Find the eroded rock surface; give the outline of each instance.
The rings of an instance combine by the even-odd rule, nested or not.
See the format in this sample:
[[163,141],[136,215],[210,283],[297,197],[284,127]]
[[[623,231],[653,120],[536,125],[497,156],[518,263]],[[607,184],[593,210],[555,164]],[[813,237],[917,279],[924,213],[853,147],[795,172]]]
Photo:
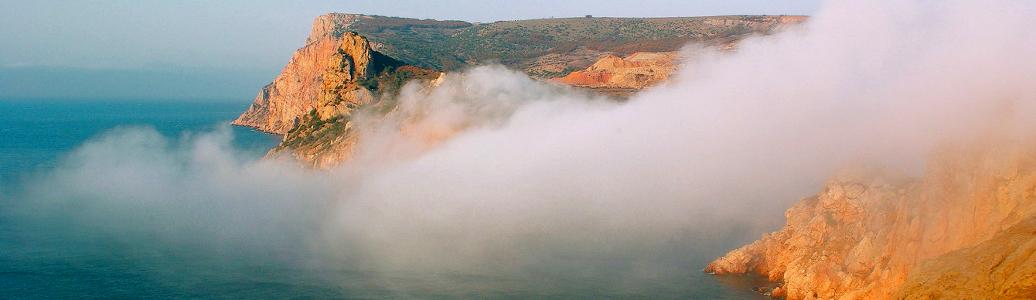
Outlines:
[[384,95],[396,91],[405,81],[415,79],[433,79],[441,76],[440,72],[410,66],[373,50],[370,41],[354,32],[345,31],[340,25],[347,20],[344,15],[331,14],[318,18],[306,46],[298,50],[284,70],[275,81],[263,89],[249,109],[236,120],[233,124],[253,127],[263,131],[284,135],[282,143],[270,151],[270,156],[277,156],[287,152],[308,166],[323,168],[348,160],[352,147],[358,138],[352,127],[351,119],[353,112],[359,109],[379,105]]
[[1036,299],[1036,222],[1036,218],[1030,218],[1007,229],[990,239],[972,247],[961,249],[922,263],[907,279],[894,298],[899,299]]
[[321,78],[321,85],[317,102],[308,113],[296,117],[290,130],[286,132],[280,145],[270,151],[269,156],[276,156],[287,153],[306,165],[318,168],[328,168],[350,159],[354,146],[359,139],[359,133],[354,130],[353,113],[358,110],[365,109],[374,115],[387,113],[393,109],[393,96],[403,84],[410,80],[433,80],[443,75],[439,72],[410,66],[372,50],[368,41],[355,33],[349,32],[342,35],[339,49],[329,59],[329,63]]
[[[781,292],[789,299],[891,299],[901,287],[907,287],[903,295],[959,295],[966,292],[938,294],[936,282],[943,286],[966,286],[970,289],[1000,291],[1006,283],[1010,292],[1028,291],[1030,279],[1016,279],[1017,285],[987,276],[1001,270],[1004,278],[1022,278],[1032,273],[1034,264],[1013,255],[1028,255],[1033,240],[1028,240],[1024,229],[1006,230],[1027,221],[1036,215],[1036,152],[1032,148],[1008,147],[988,147],[984,149],[957,149],[945,151],[932,160],[924,177],[916,180],[889,180],[887,176],[866,176],[844,177],[832,180],[820,194],[804,199],[786,212],[787,224],[779,231],[765,235],[762,239],[733,251],[709,264],[704,271],[716,274],[758,273],[783,284]],[[966,278],[972,284],[950,284]],[[997,238],[1018,244],[995,242]],[[999,251],[987,250],[1002,246]],[[927,260],[931,265],[920,267]],[[971,247],[978,250],[961,250]],[[968,266],[987,268],[972,269]]]

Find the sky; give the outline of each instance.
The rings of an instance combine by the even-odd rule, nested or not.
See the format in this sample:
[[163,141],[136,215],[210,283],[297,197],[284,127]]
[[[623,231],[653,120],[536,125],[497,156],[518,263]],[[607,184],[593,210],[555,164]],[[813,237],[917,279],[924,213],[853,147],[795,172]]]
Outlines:
[[70,1],[54,0],[4,1],[0,13],[0,93],[0,98],[107,98],[152,99],[204,98],[248,101],[260,87],[271,80],[304,40],[314,17],[329,12],[360,13],[402,17],[488,21],[591,15],[600,16],[645,17],[744,14],[810,14],[818,9],[820,0],[777,1],[773,0],[717,0],[695,1],[656,0],[628,1],[552,1],[542,0],[520,1],[454,0],[431,1],[399,0],[318,1],[226,0],[222,1],[92,0]]

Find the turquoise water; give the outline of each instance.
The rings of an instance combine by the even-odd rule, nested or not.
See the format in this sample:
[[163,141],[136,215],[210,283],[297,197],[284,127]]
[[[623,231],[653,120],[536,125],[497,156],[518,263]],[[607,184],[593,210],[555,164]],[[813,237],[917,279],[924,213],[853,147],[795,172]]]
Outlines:
[[[204,132],[211,131],[222,124],[226,124],[247,108],[247,104],[235,102],[151,102],[71,100],[0,100],[0,181],[9,184],[29,173],[54,166],[59,156],[70,151],[88,139],[117,127],[148,126],[167,136],[175,137],[188,132]],[[277,142],[277,137],[240,127],[233,127],[235,146],[258,157]]]
[[[0,283],[0,298],[429,298],[566,298],[741,299],[761,297],[749,289],[758,282],[755,278],[739,277],[715,278],[699,271],[710,258],[745,241],[696,233],[653,249],[650,271],[631,279],[626,273],[632,264],[624,255],[605,259],[572,257],[562,266],[542,266],[522,274],[494,273],[486,275],[467,273],[424,274],[403,270],[371,272],[348,264],[328,263],[299,250],[304,242],[295,237],[304,229],[280,229],[271,237],[255,238],[230,229],[174,231],[155,233],[165,225],[107,231],[104,226],[136,226],[121,224],[101,224],[91,228],[65,219],[80,213],[77,206],[64,207],[56,216],[21,210],[27,200],[19,196],[22,185],[59,167],[63,158],[88,141],[120,127],[150,127],[173,142],[193,134],[216,131],[247,107],[247,103],[68,101],[0,101]],[[245,160],[256,160],[277,141],[277,137],[234,126],[232,130],[234,152]],[[262,210],[254,218],[275,218]],[[312,225],[298,220],[299,228]],[[249,214],[225,216],[249,218]],[[251,219],[242,224],[261,223]],[[132,224],[154,224],[145,221]]]

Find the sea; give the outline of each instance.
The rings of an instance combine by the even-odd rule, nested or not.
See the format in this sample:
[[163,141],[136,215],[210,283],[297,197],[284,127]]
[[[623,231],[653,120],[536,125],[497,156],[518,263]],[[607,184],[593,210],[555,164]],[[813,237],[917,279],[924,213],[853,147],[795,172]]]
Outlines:
[[[247,108],[248,103],[237,101],[158,101],[42,99],[2,99],[0,103],[0,299],[55,299],[78,298],[123,299],[296,299],[627,299],[759,299],[763,297],[751,288],[762,284],[761,279],[749,276],[714,277],[700,271],[710,256],[676,255],[669,268],[648,280],[615,285],[615,279],[552,273],[542,277],[509,277],[507,273],[488,276],[465,274],[425,274],[403,270],[377,273],[334,265],[296,264],[225,249],[216,254],[182,243],[157,243],[148,247],[127,245],[126,239],[96,234],[54,219],[32,220],[32,213],[18,212],[28,200],[19,197],[21,189],[35,178],[46,175],[71,153],[89,141],[119,128],[149,128],[172,140],[195,134],[227,129],[230,121]],[[243,127],[229,127],[235,152],[245,160],[259,160],[280,138]],[[606,262],[602,266],[620,265],[624,262]],[[132,241],[147,241],[146,233]]]

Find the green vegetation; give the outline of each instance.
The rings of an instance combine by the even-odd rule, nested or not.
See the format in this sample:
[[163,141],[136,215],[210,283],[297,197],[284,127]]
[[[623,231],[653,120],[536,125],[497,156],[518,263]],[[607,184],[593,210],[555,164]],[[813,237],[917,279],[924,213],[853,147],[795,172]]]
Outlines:
[[296,125],[287,133],[277,149],[289,149],[296,148],[302,145],[311,145],[316,142],[325,141],[328,143],[335,137],[345,133],[349,119],[347,116],[336,116],[325,120],[320,118],[314,108],[306,115],[302,116],[296,121]]
[[482,24],[475,24],[459,21],[438,21],[375,16],[359,19],[347,27],[382,45],[377,51],[417,66],[448,71],[478,63],[497,62],[514,67],[519,67],[537,57],[552,53],[565,53],[581,48],[605,52],[616,52],[623,55],[638,51],[675,51],[688,42],[695,41],[707,42],[712,41],[721,42],[755,33],[769,33],[776,27],[778,16],[735,16],[664,18],[570,18],[505,21]]

